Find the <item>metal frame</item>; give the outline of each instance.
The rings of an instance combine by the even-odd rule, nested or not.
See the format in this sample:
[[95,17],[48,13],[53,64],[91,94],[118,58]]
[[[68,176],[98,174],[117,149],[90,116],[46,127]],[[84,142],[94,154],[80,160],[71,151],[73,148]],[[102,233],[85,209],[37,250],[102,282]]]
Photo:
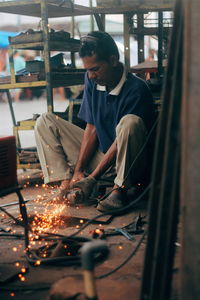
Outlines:
[[[28,250],[29,243],[29,239],[28,232],[29,232],[28,217],[26,207],[26,206],[25,202],[20,190],[22,189],[22,187],[18,185],[4,189],[0,191],[0,198],[8,195],[12,193],[16,193],[18,197],[19,201],[19,206],[21,215],[22,215],[24,231],[25,241],[25,250]],[[19,223],[17,219],[9,213],[2,207],[0,205],[0,210],[4,212],[5,213],[17,223]]]
[[152,188],[150,193],[149,222],[148,237],[146,250],[141,293],[140,300],[167,300],[170,298],[172,275],[173,264],[175,252],[175,244],[177,232],[177,228],[179,213],[179,196],[180,166],[180,122],[182,78],[182,42],[183,14],[179,0],[177,2],[175,13],[174,25],[171,40],[171,45],[170,49],[168,70],[166,75],[163,93],[163,103],[158,130],[156,149],[154,155],[154,160],[152,178]]
[[[82,15],[89,15],[93,14],[100,30],[105,30],[105,14],[111,13],[112,14],[120,13],[124,14],[124,39],[125,59],[125,63],[128,68],[130,67],[130,45],[129,36],[130,28],[129,24],[131,15],[136,12],[141,14],[141,18],[143,18],[142,14],[148,11],[160,11],[172,9],[172,4],[147,5],[145,4],[127,7],[101,8],[94,8],[77,5],[71,6],[69,2],[63,2],[61,7],[56,0],[35,0],[31,1],[25,0],[16,1],[0,2],[0,12],[5,12],[14,14],[18,14],[41,17],[41,23],[44,42],[17,44],[10,45],[9,50],[9,57],[11,69],[11,84],[0,84],[0,90],[6,90],[12,118],[15,129],[14,128],[19,147],[19,141],[18,130],[20,130],[20,126],[16,126],[16,122],[12,105],[12,100],[8,89],[35,87],[45,87],[47,94],[47,112],[54,112],[52,87],[54,83],[53,76],[50,69],[50,50],[66,50],[67,45],[52,45],[49,40],[48,18],[55,17]],[[16,78],[14,70],[13,53],[13,49],[43,49],[45,68],[45,80],[30,82],[16,82]],[[144,36],[137,35],[139,36],[138,44],[139,49],[143,48],[143,52],[139,51],[139,61],[144,61]],[[63,86],[72,85],[72,80],[66,78],[65,82],[60,83],[60,85],[56,82],[57,86]],[[80,84],[80,78],[76,81],[75,79],[73,84]],[[159,61],[163,57],[159,54]],[[161,62],[159,70],[162,71]],[[74,51],[78,51],[78,48],[71,50]],[[33,163],[31,167],[35,167]],[[143,27],[142,22],[140,27]],[[162,55],[161,51],[158,52]]]

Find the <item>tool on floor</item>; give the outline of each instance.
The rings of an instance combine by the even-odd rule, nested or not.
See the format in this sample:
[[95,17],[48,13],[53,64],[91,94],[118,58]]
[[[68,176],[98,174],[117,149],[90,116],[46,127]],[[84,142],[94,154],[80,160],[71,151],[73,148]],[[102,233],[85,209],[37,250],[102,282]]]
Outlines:
[[94,230],[89,233],[91,233],[93,238],[98,238],[103,239],[107,237],[108,236],[118,235],[121,234],[125,236],[128,240],[134,240],[134,234],[140,234],[144,232],[144,231],[143,227],[146,222],[144,221],[145,217],[144,215],[143,217],[139,214],[134,221],[127,225],[121,228],[111,228],[109,229],[97,228]]
[[77,205],[81,203],[83,203],[84,197],[82,190],[79,188],[73,188],[67,195],[68,202],[73,206],[73,205]]
[[129,240],[134,240],[134,237],[126,230],[122,228],[115,228],[115,230],[116,232],[121,234]]
[[5,227],[1,225],[0,228],[0,232],[9,233],[11,232],[11,227]]
[[95,283],[94,272],[94,267],[95,257],[99,252],[104,255],[106,255],[109,253],[109,249],[107,245],[104,241],[98,240],[90,242],[84,244],[84,245],[81,249],[81,262],[83,270],[84,281],[85,289],[85,293],[86,299],[91,300],[98,300],[97,292]]

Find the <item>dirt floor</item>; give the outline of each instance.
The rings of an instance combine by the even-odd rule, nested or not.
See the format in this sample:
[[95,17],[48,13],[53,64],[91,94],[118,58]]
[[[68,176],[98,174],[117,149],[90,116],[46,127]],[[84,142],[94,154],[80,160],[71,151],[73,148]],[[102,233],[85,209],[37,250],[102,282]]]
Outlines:
[[[23,227],[17,225],[7,216],[1,212],[0,223],[0,227],[2,227],[0,234],[1,239],[0,248],[0,300],[14,299],[26,300],[67,299],[68,296],[80,292],[84,293],[83,272],[78,259],[78,264],[66,265],[66,262],[55,262],[50,264],[42,263],[43,258],[34,260],[34,263],[30,264],[27,260],[24,253],[24,240],[15,234],[23,234]],[[100,214],[93,205],[86,207],[76,207],[70,208],[60,204],[48,205],[48,198],[55,192],[55,188],[45,186],[40,183],[35,182],[31,184],[27,184],[30,179],[27,174],[23,179],[24,186],[22,193],[25,200],[30,222],[37,222],[31,227],[41,226],[42,230],[51,233],[67,236],[74,233],[90,219]],[[144,238],[136,254],[121,268],[109,276],[95,280],[99,299],[104,300],[139,299],[143,265],[144,253],[146,242]],[[142,229],[140,234],[133,235],[131,240],[120,234],[113,236],[109,236],[104,239],[107,243],[109,250],[109,255],[96,262],[95,269],[95,276],[101,276],[110,272],[127,259],[137,246],[143,234]],[[146,216],[143,220],[147,221],[147,205],[145,200],[123,215],[113,217],[111,216],[103,216],[84,229],[78,236],[92,239],[92,235],[95,229],[105,230],[123,227],[137,220],[139,215]],[[38,249],[45,244],[49,245],[53,243],[52,241],[31,240],[30,243],[30,249]],[[5,205],[19,200],[16,194],[11,194],[1,199],[1,205]],[[19,216],[18,204],[4,207],[10,213],[16,217]],[[58,294],[60,293],[66,296],[61,298],[48,298],[50,294]],[[41,254],[48,257],[52,251]],[[147,224],[144,224],[143,229],[146,230]],[[47,220],[43,217],[48,216]],[[173,299],[177,298],[174,294]],[[55,242],[56,236],[53,236]]]

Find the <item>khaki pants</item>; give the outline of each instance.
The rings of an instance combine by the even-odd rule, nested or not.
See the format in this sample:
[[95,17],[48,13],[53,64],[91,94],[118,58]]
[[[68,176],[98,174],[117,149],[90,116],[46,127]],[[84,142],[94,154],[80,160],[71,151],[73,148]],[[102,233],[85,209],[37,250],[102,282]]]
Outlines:
[[[36,120],[35,133],[37,148],[42,169],[44,176],[44,182],[47,183],[71,178],[72,176],[74,167],[78,157],[84,130],[71,123],[60,118],[54,114],[50,113],[45,113]],[[133,183],[138,181],[144,170],[146,163],[146,154],[144,150],[130,171],[129,169],[132,163],[145,142],[147,133],[142,119],[134,115],[129,114],[123,117],[117,126],[116,131],[117,154],[116,161],[116,175],[114,181],[114,183],[120,186],[124,184],[125,186],[130,187]],[[85,171],[89,174],[94,170],[103,157],[103,153],[98,150],[91,159]],[[106,172],[106,178],[113,177],[113,167],[111,172]]]

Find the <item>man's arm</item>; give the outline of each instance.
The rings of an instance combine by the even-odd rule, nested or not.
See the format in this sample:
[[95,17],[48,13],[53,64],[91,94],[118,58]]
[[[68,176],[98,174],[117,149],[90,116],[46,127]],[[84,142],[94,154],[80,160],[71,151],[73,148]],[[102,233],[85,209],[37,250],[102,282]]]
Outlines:
[[99,177],[104,174],[107,169],[115,162],[117,150],[116,141],[114,141],[110,148],[108,150],[105,154],[103,158],[96,168],[90,175],[97,180],[98,180]]
[[78,158],[74,171],[74,174],[72,179],[72,183],[78,181],[84,177],[84,170],[87,165],[89,160],[94,153],[98,146],[98,141],[97,137],[96,130],[95,126],[92,124],[87,124],[85,129]]
[[[83,179],[84,176],[82,166],[85,164],[82,164],[84,156],[84,142],[83,144],[83,148],[81,147],[80,155],[75,169],[76,169],[74,177],[72,178],[71,187],[80,188],[82,191],[85,199],[88,199],[91,194],[91,193],[96,182],[101,175],[104,174],[107,169],[112,165],[115,160],[117,151],[116,142],[114,142],[104,156],[96,168],[88,177],[84,178]],[[86,145],[85,150],[88,149]],[[72,203],[74,200],[73,198]]]
[[[91,157],[96,149],[97,149],[98,143],[95,126],[91,124],[87,124],[84,134],[80,150],[78,159],[75,167],[74,174],[72,179],[72,183],[80,180],[85,177],[84,176],[84,170],[88,163],[88,161]],[[105,154],[103,158],[96,168],[90,175],[91,176],[97,180],[103,174],[104,174],[107,169],[115,162],[117,150],[116,141],[114,141],[110,148],[108,150]]]

